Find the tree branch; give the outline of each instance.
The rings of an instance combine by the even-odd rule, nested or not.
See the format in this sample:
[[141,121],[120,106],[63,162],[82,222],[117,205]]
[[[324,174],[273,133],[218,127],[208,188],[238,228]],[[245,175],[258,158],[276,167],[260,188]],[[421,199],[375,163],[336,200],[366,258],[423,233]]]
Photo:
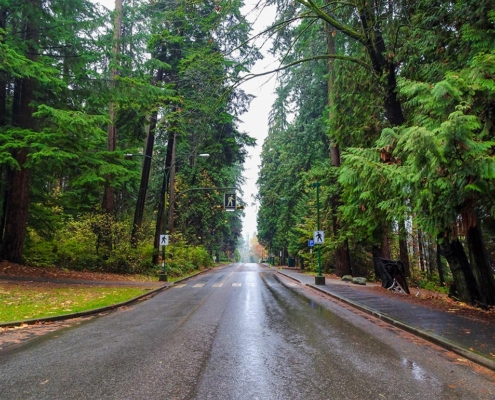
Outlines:
[[316,14],[316,16],[322,19],[339,31],[348,36],[356,40],[365,46],[366,42],[366,38],[364,36],[342,24],[327,14],[318,6],[311,0],[295,0],[299,3],[308,8]]
[[255,78],[279,72],[287,69],[299,64],[310,61],[316,60],[327,59],[331,58],[340,60],[353,62],[361,66],[371,72],[375,72],[371,67],[364,62],[356,58],[352,57],[334,54],[328,54],[326,55],[322,55],[305,58],[291,63],[276,69],[269,71],[257,74],[248,74],[233,85],[233,89],[234,88],[247,81]]

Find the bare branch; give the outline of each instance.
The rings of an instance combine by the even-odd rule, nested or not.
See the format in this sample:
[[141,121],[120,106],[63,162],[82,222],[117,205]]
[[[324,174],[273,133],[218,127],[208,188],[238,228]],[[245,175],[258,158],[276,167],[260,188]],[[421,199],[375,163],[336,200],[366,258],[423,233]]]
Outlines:
[[326,59],[335,59],[352,62],[357,64],[361,66],[367,70],[373,73],[373,69],[367,64],[361,60],[353,57],[346,56],[334,54],[328,54],[326,55],[322,55],[305,58],[291,63],[273,70],[261,73],[255,74],[249,74],[244,77],[234,84],[232,88],[234,88],[245,82],[255,78],[279,72],[285,70],[302,63],[310,61]]

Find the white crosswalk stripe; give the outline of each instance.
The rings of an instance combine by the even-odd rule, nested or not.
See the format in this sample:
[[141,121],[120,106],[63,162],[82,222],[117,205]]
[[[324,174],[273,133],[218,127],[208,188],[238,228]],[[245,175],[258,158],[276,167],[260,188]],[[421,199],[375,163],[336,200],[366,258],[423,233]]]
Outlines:
[[[198,283],[191,286],[190,284],[189,287],[196,288],[200,288],[204,287],[207,283]],[[183,288],[187,286],[188,286],[188,284],[176,284],[171,288]],[[216,283],[211,286],[215,288],[223,287],[224,283],[225,282],[219,282],[221,283]],[[235,287],[242,287],[242,283],[240,282],[235,282],[230,286]],[[251,287],[256,287],[256,283],[252,282],[250,282],[246,284],[246,286]],[[288,283],[288,285],[293,285],[295,286],[297,284]]]

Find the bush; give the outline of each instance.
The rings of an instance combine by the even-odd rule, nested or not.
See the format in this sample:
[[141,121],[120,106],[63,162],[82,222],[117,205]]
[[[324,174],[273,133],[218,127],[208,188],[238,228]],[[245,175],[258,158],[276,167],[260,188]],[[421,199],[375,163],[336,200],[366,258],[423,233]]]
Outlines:
[[173,261],[171,262],[167,262],[166,265],[166,271],[169,276],[174,277],[179,277],[193,273],[197,268],[196,266],[189,262],[184,261],[182,262]]
[[[129,222],[110,222],[106,216],[96,213],[81,217],[77,220],[68,218],[61,229],[53,234],[54,238],[48,239],[42,237],[34,231],[29,231],[26,247],[24,252],[25,260],[29,265],[46,266],[56,266],[67,269],[117,273],[126,274],[148,274],[156,272],[156,267],[152,265],[153,243],[153,237],[143,238],[137,248],[130,246],[130,235],[131,227]],[[167,269],[171,276],[181,276],[192,272],[200,267],[210,267],[213,263],[207,251],[203,247],[190,246],[179,240],[166,248]]]
[[28,238],[24,252],[24,261],[30,265],[45,266],[56,266],[67,269],[119,273],[150,273],[154,270],[151,261],[153,248],[150,240],[144,241],[135,249],[129,244],[130,234],[130,224],[114,222],[110,224],[111,228],[110,235],[111,241],[103,244],[101,233],[108,222],[106,218],[102,218],[100,214],[93,214],[82,217],[77,220],[70,218],[63,224],[63,228],[54,234],[55,238],[51,240],[42,238],[35,231],[29,231]]
[[428,278],[428,274],[424,271],[420,271],[420,277],[418,283],[418,287],[423,289],[447,294],[449,291],[449,285],[447,284],[444,286],[440,284],[439,276],[438,273],[434,273],[431,277]]
[[32,232],[28,235],[28,239],[26,245],[26,249],[24,252],[24,261],[30,265],[40,267],[48,267],[56,265],[58,262],[58,243],[53,240],[48,240],[44,241],[38,236]]

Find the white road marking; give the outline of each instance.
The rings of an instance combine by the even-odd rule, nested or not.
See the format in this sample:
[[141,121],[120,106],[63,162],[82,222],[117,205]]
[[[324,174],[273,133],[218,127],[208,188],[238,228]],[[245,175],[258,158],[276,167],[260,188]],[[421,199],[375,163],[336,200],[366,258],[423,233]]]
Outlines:
[[287,285],[293,287],[295,287],[299,285],[296,283],[291,282],[287,282]]
[[174,285],[173,288],[182,288],[188,285],[186,284],[176,284],[178,285]]
[[205,286],[205,283],[201,283],[193,285],[194,288],[199,288]]
[[216,283],[211,286],[213,287],[222,287],[223,286],[223,282],[219,282],[221,283]]
[[235,287],[241,287],[241,283],[233,283],[232,286]]

